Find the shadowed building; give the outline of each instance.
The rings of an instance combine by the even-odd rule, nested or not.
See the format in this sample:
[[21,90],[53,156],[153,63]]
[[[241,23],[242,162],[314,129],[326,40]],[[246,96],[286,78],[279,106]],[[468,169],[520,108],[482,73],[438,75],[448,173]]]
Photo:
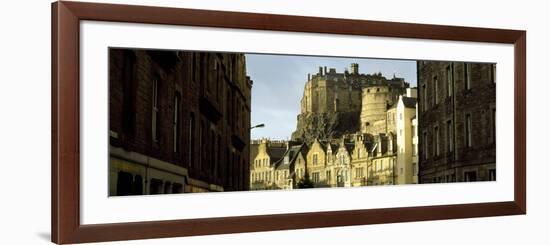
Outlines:
[[441,62],[419,61],[417,67],[419,103],[418,107],[419,159],[420,163],[419,174],[419,182],[425,183],[478,181],[496,180],[496,170],[495,157],[496,149],[495,112],[496,92],[495,73],[496,65],[487,63]]
[[215,191],[248,190],[249,184],[250,95],[252,82],[246,75],[245,56],[241,54],[122,49],[114,48],[109,51],[109,195],[131,195]]

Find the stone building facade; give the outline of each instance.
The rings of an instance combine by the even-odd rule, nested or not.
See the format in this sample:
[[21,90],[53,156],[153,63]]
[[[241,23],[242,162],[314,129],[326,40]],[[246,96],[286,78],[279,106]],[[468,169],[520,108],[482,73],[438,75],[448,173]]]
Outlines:
[[419,155],[420,167],[418,176],[421,183],[461,182],[466,181],[488,181],[496,179],[496,166],[495,162],[496,144],[495,118],[496,114],[495,104],[496,100],[496,65],[487,63],[441,62],[417,61],[419,93],[418,119]]
[[395,107],[396,113],[394,117],[395,125],[395,131],[393,132],[396,136],[397,157],[396,168],[396,184],[418,183],[417,178],[418,161],[417,158],[417,143],[414,142],[417,130],[416,119],[416,114],[417,102],[416,98],[410,97],[400,96],[398,102]]
[[396,184],[396,161],[397,157],[396,144],[396,138],[394,134],[390,132],[389,134],[380,134],[374,136],[374,143],[371,149],[371,154],[370,163],[368,168],[368,172],[367,185],[391,185]]
[[251,148],[257,149],[250,156],[251,161],[250,170],[250,190],[259,190],[272,189],[275,184],[275,167],[277,162],[282,158],[288,147],[287,142],[281,141],[270,141],[266,139],[259,140],[251,141]]
[[245,58],[242,54],[125,49],[111,48],[109,52],[109,190],[110,196],[194,192],[247,190],[250,186],[249,175],[250,102],[252,81],[246,75]]

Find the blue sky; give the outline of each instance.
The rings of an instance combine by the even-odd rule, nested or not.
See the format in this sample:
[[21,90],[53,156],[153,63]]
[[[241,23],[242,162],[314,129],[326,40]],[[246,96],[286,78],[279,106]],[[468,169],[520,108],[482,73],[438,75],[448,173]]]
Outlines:
[[353,63],[359,63],[359,73],[370,74],[380,72],[389,79],[395,74],[398,77],[402,77],[414,87],[416,86],[416,61],[406,60],[368,59],[325,57],[257,54],[246,54],[247,73],[253,81],[252,94],[251,125],[264,123],[266,127],[252,129],[250,138],[255,139],[266,137],[272,139],[289,139],[296,126],[296,117],[300,112],[300,102],[308,73],[315,74],[320,66],[327,66],[327,68],[335,68],[337,72],[341,73]]

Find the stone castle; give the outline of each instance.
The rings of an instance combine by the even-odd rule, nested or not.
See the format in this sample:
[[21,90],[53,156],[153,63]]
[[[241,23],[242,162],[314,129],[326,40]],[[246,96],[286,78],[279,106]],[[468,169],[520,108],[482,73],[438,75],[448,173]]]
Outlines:
[[404,79],[395,77],[388,79],[380,73],[370,74],[359,74],[359,64],[353,63],[350,71],[346,70],[342,73],[338,73],[335,68],[320,67],[317,74],[308,74],[308,80],[305,85],[301,105],[301,112],[297,117],[297,129],[292,135],[292,140],[304,141],[310,143],[316,138],[323,139],[337,139],[343,135],[358,132],[373,134],[385,133],[386,129],[385,121],[387,108],[392,106],[397,102],[399,95],[404,94],[409,85]]

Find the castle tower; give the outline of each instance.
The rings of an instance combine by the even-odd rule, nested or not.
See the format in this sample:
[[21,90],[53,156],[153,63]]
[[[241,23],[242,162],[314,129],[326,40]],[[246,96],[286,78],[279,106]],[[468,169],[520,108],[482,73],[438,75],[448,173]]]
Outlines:
[[380,85],[382,86],[372,86],[363,88],[362,97],[362,105],[360,117],[360,128],[362,133],[369,133],[374,135],[386,132],[386,123],[385,123],[388,104],[393,104],[392,95],[388,86]]
[[351,66],[351,74],[356,75],[360,74],[359,73],[359,67],[358,63],[352,63]]

